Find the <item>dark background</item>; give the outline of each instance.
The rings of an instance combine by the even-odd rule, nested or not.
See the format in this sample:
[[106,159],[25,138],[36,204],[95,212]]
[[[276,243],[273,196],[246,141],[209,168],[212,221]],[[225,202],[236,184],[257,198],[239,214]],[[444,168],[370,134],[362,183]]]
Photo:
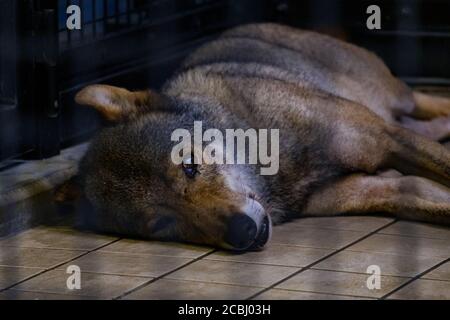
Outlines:
[[[88,139],[101,123],[93,111],[75,106],[73,98],[77,90],[90,83],[108,83],[134,89],[159,88],[175,69],[182,58],[200,44],[216,36],[225,29],[240,24],[252,22],[271,21],[329,33],[366,47],[380,55],[394,73],[413,85],[450,86],[450,2],[443,0],[389,0],[385,1],[307,0],[302,1],[284,0],[80,0],[76,1],[0,0],[0,162],[0,170],[22,159],[37,159],[55,155],[63,148]],[[81,5],[83,16],[81,31],[69,31],[65,28],[67,7],[71,4]],[[382,30],[370,30],[366,29],[367,7],[373,4],[380,5],[382,14]]]

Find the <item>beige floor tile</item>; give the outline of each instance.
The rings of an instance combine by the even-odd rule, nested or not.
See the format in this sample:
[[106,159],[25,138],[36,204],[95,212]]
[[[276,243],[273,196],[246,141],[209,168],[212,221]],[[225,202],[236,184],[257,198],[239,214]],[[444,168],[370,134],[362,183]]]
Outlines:
[[[185,267],[183,265],[214,250],[208,247],[126,239],[108,244],[117,238],[80,232],[65,228],[47,227],[36,228],[6,239],[0,239],[0,289],[8,287],[46,269],[65,263],[62,267],[36,276],[0,294],[0,299],[11,299],[12,294],[16,294],[16,299],[109,299],[120,295],[177,268],[181,269],[130,294],[127,299],[244,299],[298,271],[300,267],[308,265],[364,236],[368,233],[388,223],[392,219],[381,217],[340,217],[336,218],[306,218],[275,227],[272,240],[264,251],[239,254],[221,251],[215,252]],[[408,279],[434,266],[450,256],[449,236],[450,229],[426,224],[400,221],[363,240],[286,281],[255,299],[342,299],[367,297],[378,298],[398,287]],[[446,263],[395,293],[393,299],[449,299],[450,263]],[[67,290],[65,267],[70,264],[80,265],[82,272],[82,291]],[[382,276],[382,290],[368,290],[365,281],[370,275],[365,273],[368,265],[380,265]],[[104,245],[105,247],[72,261],[79,255]]]
[[448,262],[444,264],[435,269],[428,273],[423,276],[421,278],[428,279],[443,280],[450,281],[450,262]]
[[22,283],[13,288],[17,290],[32,291],[36,291],[49,293],[96,297],[106,299],[110,299],[119,296],[125,292],[137,287],[150,280],[149,278],[98,274],[82,272],[81,277],[81,290],[71,290],[67,288],[67,280],[70,274],[67,274],[65,270],[52,270]]
[[46,268],[50,268],[62,263],[66,262],[84,253],[81,251],[59,250],[51,249],[30,248],[12,247],[2,247],[0,250],[0,266],[25,267]]
[[301,227],[289,224],[277,226],[273,232],[271,243],[276,244],[298,245],[299,246],[330,249],[339,249],[366,235],[365,232],[341,230],[334,230],[321,228],[307,227]]
[[24,291],[11,289],[4,292],[0,293],[0,300],[93,300],[97,299],[96,297],[82,296],[59,294],[40,292]]
[[315,217],[301,218],[292,222],[292,226],[298,226],[303,227],[308,226],[318,228],[325,228],[341,230],[355,231],[368,232],[372,232],[381,227],[393,221],[394,219],[385,217],[369,216],[341,216],[339,217]]
[[161,255],[184,258],[197,258],[204,254],[212,251],[213,249],[209,247],[196,246],[192,245],[175,243],[168,243],[153,241],[145,241],[129,239],[123,239],[103,248],[99,251],[106,252],[121,252],[139,254]]
[[357,243],[349,248],[347,249],[354,251],[379,252],[403,255],[409,255],[429,257],[435,257],[446,258],[450,257],[450,248],[448,240],[408,237],[403,236],[379,234],[375,234]]
[[363,299],[365,300],[371,298],[365,298],[348,296],[338,295],[324,294],[320,293],[306,292],[287,290],[277,289],[271,289],[254,298],[253,300],[359,300]]
[[450,300],[450,282],[448,281],[431,280],[425,279],[418,279],[409,284],[392,295],[388,297],[388,299],[417,300],[428,300],[426,299],[435,300]]
[[46,269],[32,268],[27,268],[5,267],[0,267],[0,290],[4,289],[13,285],[27,278],[45,270]]
[[413,277],[441,262],[443,258],[431,257],[427,257],[412,255],[400,255],[383,253],[369,252],[360,252],[344,250],[314,266],[315,269],[324,269],[338,271],[343,271],[361,273],[366,273],[367,268],[372,265],[376,265],[380,267],[382,275],[402,276]]
[[200,260],[173,273],[167,276],[167,278],[174,279],[197,281],[216,283],[239,285],[261,287],[266,287],[282,279],[298,270],[298,268],[279,266],[262,265],[231,262],[206,260]]
[[450,240],[450,227],[415,222],[405,221],[399,221],[394,224],[380,231],[381,234],[401,235],[417,237],[433,238],[437,239]]
[[231,299],[235,300],[246,299],[262,289],[260,288],[250,287],[211,283],[187,281],[164,279],[160,279],[140,289],[125,297],[128,300],[160,300],[164,299],[171,300],[180,300],[184,299],[191,300],[211,300],[222,299],[226,300]]
[[317,270],[306,270],[285,281],[276,287],[276,289],[282,289],[295,290],[319,293],[347,295],[366,297],[378,298],[398,287],[409,279],[408,278],[404,278],[385,276],[381,278],[381,288],[370,290],[367,286],[367,280],[370,275],[364,274]]
[[59,227],[39,227],[28,230],[17,235],[0,240],[0,247],[8,246],[36,248],[51,248],[77,250],[83,250],[88,251],[100,247],[118,238],[111,237],[92,233],[82,232],[67,228]]
[[272,244],[269,243],[267,247],[263,251],[257,252],[250,252],[239,254],[223,251],[217,252],[206,257],[205,259],[210,260],[232,261],[263,264],[280,265],[298,267],[304,267],[322,258],[334,251],[331,249],[322,249]]
[[[158,277],[191,261],[191,259],[161,256],[141,255],[137,255],[122,253],[103,252],[95,251],[71,262],[69,264],[79,266],[82,272],[100,273],[122,275],[149,277]],[[67,265],[61,267],[61,269],[65,269]]]

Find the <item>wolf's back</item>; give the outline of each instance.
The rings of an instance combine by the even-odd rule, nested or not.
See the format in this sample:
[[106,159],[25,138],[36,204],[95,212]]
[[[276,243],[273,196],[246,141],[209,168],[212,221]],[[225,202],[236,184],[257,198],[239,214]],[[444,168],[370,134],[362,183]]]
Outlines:
[[[202,46],[191,54],[185,61],[180,70],[181,74],[191,73],[197,77],[202,74],[205,78],[210,74],[219,75],[225,79],[229,77],[248,77],[279,81],[296,85],[309,91],[313,90],[351,100],[366,106],[376,113],[387,107],[404,106],[412,103],[411,91],[400,81],[393,76],[381,60],[374,54],[365,49],[328,36],[313,32],[301,30],[276,24],[266,23],[240,26],[225,32],[217,39]],[[190,85],[189,81],[177,83],[188,89]],[[193,85],[198,85],[198,80]]]

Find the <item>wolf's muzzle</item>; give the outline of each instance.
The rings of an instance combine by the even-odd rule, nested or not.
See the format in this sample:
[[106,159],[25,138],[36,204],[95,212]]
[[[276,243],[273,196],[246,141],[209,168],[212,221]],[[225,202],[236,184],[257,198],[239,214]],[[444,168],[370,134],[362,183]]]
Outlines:
[[270,238],[271,234],[272,224],[269,216],[264,211],[264,210],[258,202],[252,202],[250,206],[246,206],[244,213],[235,213],[230,219],[227,227],[227,231],[225,235],[225,242],[230,245],[232,250],[240,251],[249,250],[259,250],[263,248]]
[[254,220],[248,216],[244,214],[240,213],[235,213],[228,223],[227,232],[225,236],[225,241],[230,245],[236,250],[244,250],[250,247],[255,239],[257,234],[257,226]]
[[263,220],[263,222],[258,233],[256,238],[252,245],[250,246],[249,250],[261,250],[269,240],[271,236],[272,228],[272,223],[268,215],[266,215]]

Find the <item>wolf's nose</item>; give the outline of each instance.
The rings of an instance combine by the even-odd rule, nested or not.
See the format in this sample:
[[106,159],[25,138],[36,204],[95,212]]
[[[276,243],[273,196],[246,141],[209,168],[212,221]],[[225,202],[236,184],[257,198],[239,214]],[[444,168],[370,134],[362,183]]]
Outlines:
[[235,250],[244,250],[251,246],[254,241],[256,237],[257,231],[257,225],[253,219],[244,214],[236,214],[229,220],[228,228],[225,237],[225,241],[232,246]]

